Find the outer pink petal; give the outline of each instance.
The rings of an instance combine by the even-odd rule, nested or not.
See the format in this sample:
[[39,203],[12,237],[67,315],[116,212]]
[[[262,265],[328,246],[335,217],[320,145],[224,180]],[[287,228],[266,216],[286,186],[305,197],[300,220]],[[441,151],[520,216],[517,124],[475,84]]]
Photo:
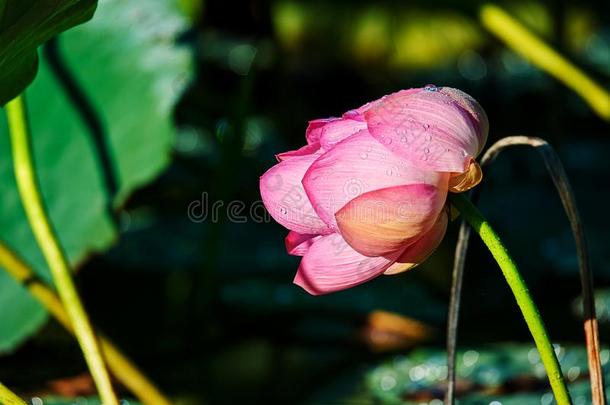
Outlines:
[[428,184],[440,187],[446,187],[448,179],[448,174],[429,171],[423,171],[415,167],[408,162],[391,153],[385,148],[366,131],[360,132],[339,143],[332,149],[324,154],[313,163],[306,173],[303,179],[303,184],[311,202],[322,220],[328,224],[332,229],[338,229],[335,216],[336,212],[348,202],[362,194],[371,191],[392,186],[412,184]]
[[[441,91],[430,91],[421,89],[417,91],[410,90],[398,92],[388,96],[380,103],[366,112],[365,116],[370,133],[387,148],[399,156],[408,160],[420,168],[437,171],[462,173],[466,170],[471,158],[476,157],[486,136],[487,120],[482,109],[475,110],[474,104],[459,98],[457,91],[439,90]],[[479,116],[473,116],[478,111]]]
[[310,247],[315,241],[322,236],[317,235],[307,234],[301,234],[294,231],[290,231],[285,240],[286,249],[289,254],[297,256],[302,256],[306,254]]
[[[342,115],[343,118],[356,120],[361,121],[365,120],[364,114],[370,109],[375,107],[384,101],[387,96],[384,96],[378,99],[367,103],[358,108],[354,109],[348,111]],[[402,91],[406,92],[410,92],[419,91],[419,89],[410,89]]]
[[317,119],[310,121],[306,130],[306,137],[308,144],[316,143],[319,142],[320,137],[323,127],[327,124],[341,119],[342,118],[330,117],[332,118]]
[[483,109],[477,101],[469,95],[458,89],[446,87],[442,87],[438,90],[443,94],[447,95],[461,107],[468,112],[477,133],[478,143],[477,155],[482,151],[487,139],[489,127],[488,117]]
[[400,273],[412,269],[424,261],[434,252],[441,242],[445,234],[448,221],[448,217],[447,213],[443,211],[439,216],[436,222],[431,229],[415,242],[407,247],[400,257],[396,261],[393,265],[383,273],[387,275]]
[[311,294],[316,295],[324,294],[349,288],[365,282],[383,273],[395,260],[399,256],[400,252],[388,257],[366,257],[353,250],[339,234],[330,234],[322,237],[314,242],[302,260],[295,278],[294,283],[300,286]]
[[384,100],[382,98],[377,100],[370,102],[358,108],[350,110],[346,112],[342,115],[342,118],[354,120],[359,121],[365,121],[364,113]]
[[304,174],[311,164],[318,156],[314,154],[294,157],[283,161],[269,169],[260,179],[260,189],[263,202],[271,216],[279,223],[289,229],[304,234],[325,234],[330,232],[329,228],[317,215],[308,199],[301,182]]
[[321,130],[320,139],[320,144],[323,149],[329,150],[336,144],[341,141],[358,132],[367,128],[367,123],[363,121],[359,121],[348,119],[342,119],[327,123]]
[[280,153],[276,155],[276,159],[280,162],[289,158],[297,156],[303,156],[312,154],[318,151],[320,147],[319,141],[311,144],[308,144],[296,150],[289,151]]
[[390,187],[366,193],[352,200],[337,212],[336,217],[340,232],[350,246],[360,253],[366,256],[378,256],[390,254],[413,242],[423,236],[434,224],[445,203],[447,189],[425,184],[410,184],[412,185]]

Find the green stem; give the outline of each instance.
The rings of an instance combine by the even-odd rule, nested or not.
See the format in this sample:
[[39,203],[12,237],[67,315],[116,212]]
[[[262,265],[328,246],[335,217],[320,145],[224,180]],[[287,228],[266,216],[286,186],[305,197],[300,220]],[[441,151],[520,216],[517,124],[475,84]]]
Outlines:
[[65,254],[61,247],[57,236],[49,220],[38,185],[34,166],[31,154],[30,135],[26,115],[24,99],[20,96],[6,104],[6,110],[12,147],[14,168],[17,184],[25,212],[35,237],[49,266],[57,290],[72,326],[100,395],[102,402],[106,405],[118,405],[118,401],[111,384],[110,378],[101,354],[94,332],[74,284]]
[[5,386],[0,383],[0,404],[9,405],[26,405],[26,402],[24,401]]
[[[42,282],[28,265],[14,251],[0,240],[0,267],[16,281],[28,289],[31,295],[39,301],[45,308],[70,334],[75,335],[72,325],[60,300],[55,291]],[[147,405],[171,405],[170,401],[123,353],[106,338],[101,333],[98,337],[101,350],[110,370],[116,379],[132,392],[141,403]]]
[[528,327],[533,337],[548,376],[549,381],[558,405],[568,405],[572,404],[557,358],[540,314],[516,265],[502,242],[489,223],[467,197],[462,194],[450,194],[449,198],[452,204],[458,209],[465,219],[477,233],[490,251],[500,267],[507,282],[513,293]]

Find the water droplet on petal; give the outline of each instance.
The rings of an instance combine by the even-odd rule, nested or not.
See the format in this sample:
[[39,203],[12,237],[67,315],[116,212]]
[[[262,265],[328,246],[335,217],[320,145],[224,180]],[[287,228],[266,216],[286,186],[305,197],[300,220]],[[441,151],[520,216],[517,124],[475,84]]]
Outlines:
[[425,148],[424,151],[427,155],[430,151],[429,148]]
[[360,154],[360,158],[363,159],[363,160],[368,158],[368,154],[365,152],[361,152]]
[[401,137],[401,141],[404,143],[407,143],[408,141],[407,137],[406,135],[402,135]]
[[284,207],[280,207],[280,210],[281,214],[286,215],[287,213],[287,209]]
[[386,137],[383,141],[386,145],[390,145],[392,143],[392,139],[390,137]]
[[393,175],[393,172],[391,168],[386,170],[386,175],[391,176]]
[[429,124],[424,124],[423,127],[426,131],[430,126]]
[[431,141],[432,138],[431,135],[427,135],[426,137],[426,141]]
[[427,84],[424,88],[425,91],[433,92],[437,92],[438,91],[438,87],[436,85],[432,84]]

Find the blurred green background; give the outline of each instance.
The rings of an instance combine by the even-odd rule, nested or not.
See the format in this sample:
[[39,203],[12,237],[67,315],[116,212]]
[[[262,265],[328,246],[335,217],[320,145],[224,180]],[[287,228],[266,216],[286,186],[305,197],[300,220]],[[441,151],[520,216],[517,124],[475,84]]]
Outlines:
[[[71,260],[78,265],[78,283],[93,320],[179,404],[438,404],[443,395],[445,327],[453,253],[459,221],[454,221],[437,253],[415,270],[398,276],[383,277],[348,291],[313,298],[291,283],[299,261],[284,251],[285,230],[272,221],[230,221],[227,203],[241,200],[247,210],[259,201],[258,177],[275,162],[274,154],[301,146],[308,120],[336,115],[391,92],[430,83],[459,88],[474,96],[488,113],[491,128],[488,145],[506,135],[542,136],[558,149],[574,188],[590,243],[603,344],[610,330],[610,221],[606,205],[610,197],[610,128],[577,95],[512,52],[480,25],[476,1],[292,1],[102,0],[92,21],[69,31],[41,50],[40,73],[26,93],[42,187],[54,222]],[[577,404],[589,403],[583,332],[577,306],[580,282],[573,240],[558,197],[536,152],[517,149],[501,156],[485,175],[480,206],[503,237],[523,271],[555,343]],[[458,396],[466,404],[551,404],[543,370],[511,294],[490,256],[476,240],[468,256],[459,339]],[[27,397],[66,396],[65,403],[80,403],[94,392],[77,345],[15,281],[0,273],[0,381]],[[601,1],[550,1],[497,3],[607,88],[610,84],[610,4]],[[0,130],[0,196],[0,238],[19,253],[45,281],[49,275],[24,218],[12,176],[4,121]],[[390,332],[382,312],[387,311],[426,325],[427,334],[415,327]],[[610,350],[601,352],[605,370],[610,374]],[[212,203],[225,202],[213,219]]]

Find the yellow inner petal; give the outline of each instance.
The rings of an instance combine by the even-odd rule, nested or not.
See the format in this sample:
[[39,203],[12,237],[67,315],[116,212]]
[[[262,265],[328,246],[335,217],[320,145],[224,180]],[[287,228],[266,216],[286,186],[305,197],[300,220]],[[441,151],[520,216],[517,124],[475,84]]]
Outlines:
[[472,160],[469,165],[467,170],[463,173],[452,175],[449,181],[449,191],[455,193],[459,193],[467,191],[479,184],[483,176],[481,168],[478,163],[474,160]]

